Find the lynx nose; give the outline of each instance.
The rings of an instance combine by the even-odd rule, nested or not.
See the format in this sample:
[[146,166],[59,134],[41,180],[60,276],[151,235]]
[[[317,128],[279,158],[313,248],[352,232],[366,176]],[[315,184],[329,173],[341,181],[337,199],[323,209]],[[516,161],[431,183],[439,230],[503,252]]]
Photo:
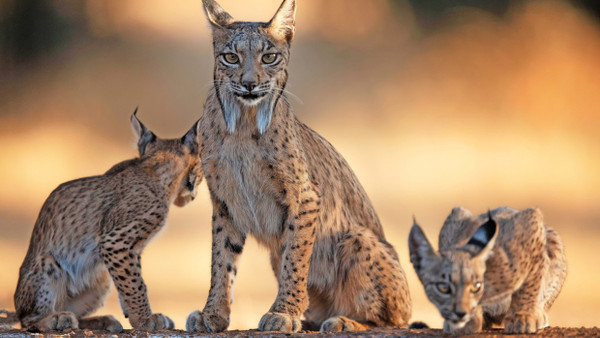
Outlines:
[[455,314],[456,315],[458,320],[460,320],[464,318],[466,314],[465,312],[460,311],[456,311]]
[[254,89],[256,88],[256,82],[254,81],[242,81],[242,83],[243,87],[247,89],[250,92]]

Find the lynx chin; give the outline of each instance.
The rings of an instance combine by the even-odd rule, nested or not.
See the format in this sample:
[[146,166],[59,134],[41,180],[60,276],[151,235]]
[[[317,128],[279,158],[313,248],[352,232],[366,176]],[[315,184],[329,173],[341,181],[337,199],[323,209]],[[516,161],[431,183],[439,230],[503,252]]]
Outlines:
[[102,306],[113,282],[116,286],[123,311],[134,329],[148,331],[174,328],[173,321],[164,315],[151,312],[146,286],[141,275],[140,259],[143,248],[164,225],[171,203],[181,207],[194,199],[202,174],[198,158],[197,123],[180,139],[159,139],[139,121],[134,113],[130,121],[138,139],[139,157],[116,164],[103,175],[82,178],[62,184],[53,191],[43,205],[33,230],[28,251],[20,269],[19,279],[14,298],[16,313],[7,316],[20,321],[23,328],[34,330],[53,330],[80,329],[122,331],[122,325],[112,316],[87,317]]
[[430,301],[436,305],[444,319],[444,332],[461,335],[475,333],[484,328],[491,328],[493,324],[504,324],[505,333],[534,333],[548,325],[547,311],[559,294],[567,274],[567,266],[562,241],[558,233],[544,223],[540,210],[534,208],[520,211],[505,207],[501,207],[475,217],[463,207],[454,208],[444,223],[439,236],[439,252],[435,252],[419,226],[415,222],[409,236],[410,259]]
[[386,241],[380,221],[366,193],[347,163],[331,144],[295,117],[285,95],[291,44],[295,33],[295,0],[285,0],[269,22],[237,22],[213,0],[203,0],[204,8],[212,29],[214,52],[214,87],[209,93],[200,122],[201,161],[213,204],[211,286],[204,310],[190,313],[186,326],[189,331],[216,332],[225,330],[229,326],[230,308],[233,297],[232,287],[237,271],[237,264],[247,236],[251,235],[270,252],[271,265],[278,282],[278,293],[273,304],[257,325],[260,330],[296,332],[303,327],[328,332],[362,330],[372,326],[389,327],[405,327],[411,313],[411,302],[407,282],[394,248]]

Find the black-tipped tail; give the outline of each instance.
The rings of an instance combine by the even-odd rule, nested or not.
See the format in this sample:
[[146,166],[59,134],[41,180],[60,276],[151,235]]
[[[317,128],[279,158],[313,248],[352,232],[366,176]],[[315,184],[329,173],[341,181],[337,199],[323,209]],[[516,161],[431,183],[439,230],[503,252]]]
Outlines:
[[417,322],[414,322],[409,325],[409,329],[428,329],[429,327],[426,323],[419,321],[415,321]]

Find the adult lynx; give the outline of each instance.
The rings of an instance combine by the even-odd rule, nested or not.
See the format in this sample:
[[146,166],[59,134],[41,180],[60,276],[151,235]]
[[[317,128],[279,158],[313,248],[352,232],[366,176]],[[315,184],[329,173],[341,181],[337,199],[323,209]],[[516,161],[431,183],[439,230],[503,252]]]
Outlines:
[[174,325],[168,317],[151,311],[144,282],[141,276],[140,255],[146,244],[164,226],[171,203],[182,207],[193,199],[202,174],[198,158],[197,124],[181,139],[159,139],[139,121],[134,113],[130,121],[138,137],[139,157],[119,163],[102,175],[82,178],[62,184],[52,192],[42,207],[31,237],[29,249],[20,270],[19,280],[14,298],[17,316],[23,328],[43,330],[60,330],[81,328],[106,330],[117,332],[122,330],[121,324],[112,316],[86,317],[103,305],[112,281],[116,285],[124,312],[134,329],[145,330],[171,329]]
[[331,144],[297,119],[292,112],[284,93],[291,42],[294,35],[295,0],[285,0],[269,23],[235,21],[213,0],[203,0],[204,8],[212,28],[215,61],[214,88],[210,91],[200,123],[201,161],[213,203],[211,286],[205,309],[191,313],[186,324],[189,331],[213,332],[225,330],[229,323],[232,286],[237,270],[237,263],[248,233],[270,250],[271,264],[279,285],[277,297],[271,308],[261,319],[258,329],[268,331],[297,331],[301,329],[300,317],[304,314],[307,325],[324,331],[361,330],[371,326],[404,327],[411,315],[411,302],[405,276],[393,247],[386,241],[381,224],[367,195],[347,163]]

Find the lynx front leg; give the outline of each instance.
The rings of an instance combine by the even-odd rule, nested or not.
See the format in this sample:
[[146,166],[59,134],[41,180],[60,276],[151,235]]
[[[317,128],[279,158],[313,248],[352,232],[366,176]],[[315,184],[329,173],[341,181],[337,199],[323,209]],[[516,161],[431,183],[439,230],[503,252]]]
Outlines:
[[237,270],[237,263],[245,242],[245,234],[241,233],[234,225],[233,220],[225,203],[217,200],[213,200],[212,244],[211,285],[207,302],[203,311],[194,311],[187,318],[186,327],[187,331],[206,332],[222,332],[229,326],[230,306],[233,300],[233,292],[232,288]]
[[[141,275],[141,267],[140,258],[141,250],[144,245],[145,239],[136,238],[131,235],[133,231],[130,227],[122,227],[111,232],[111,238],[103,242],[101,246],[101,252],[104,263],[107,267],[121,299],[125,309],[124,313],[128,314],[131,325],[135,330],[151,331],[174,328],[174,324],[172,320],[166,316],[159,313],[152,314],[147,294],[147,289]],[[161,224],[161,221],[145,219],[139,222],[140,227],[150,224]],[[132,228],[136,228],[137,221]]]
[[544,272],[548,270],[549,261],[544,251],[545,245],[545,231],[539,210],[535,209],[528,209],[520,214],[522,218],[522,223],[529,228],[528,235],[521,243],[523,252],[534,253],[526,258],[520,260],[527,263],[521,266],[522,271],[527,271],[527,274],[521,286],[512,294],[510,306],[507,315],[504,320],[505,332],[518,334],[527,333],[534,333],[543,328],[547,325],[547,317],[542,302],[542,285]]
[[263,316],[259,324],[259,330],[266,331],[277,331],[296,332],[301,329],[300,317],[308,307],[307,280],[310,262],[315,236],[316,223],[320,202],[315,192],[304,188],[305,191],[297,203],[296,212],[292,211],[293,207],[288,207],[288,216],[283,225],[283,244],[280,252],[279,271],[277,275],[279,288],[277,297],[269,312]]
[[541,286],[542,280],[536,270],[532,271],[525,282],[519,290],[513,294],[509,311],[504,321],[505,328],[505,332],[511,334],[534,333],[543,328],[547,325],[547,316],[542,306],[538,301],[541,290]]

